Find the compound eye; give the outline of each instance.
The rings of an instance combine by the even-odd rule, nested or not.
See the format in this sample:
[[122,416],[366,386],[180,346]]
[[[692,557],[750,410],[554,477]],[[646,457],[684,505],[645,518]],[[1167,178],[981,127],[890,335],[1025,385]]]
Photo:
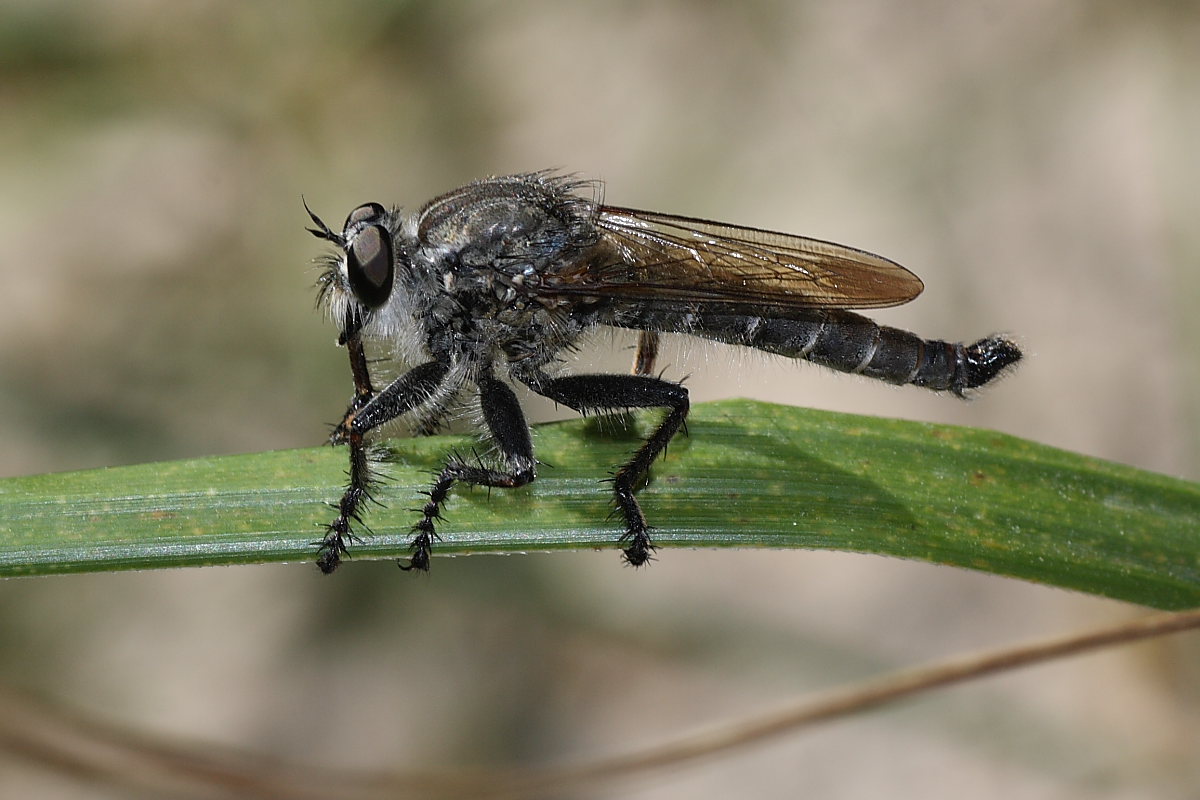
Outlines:
[[394,274],[394,265],[391,238],[386,229],[379,225],[371,225],[364,228],[356,235],[347,251],[347,275],[351,290],[361,303],[371,309],[379,308],[387,301],[392,289]]
[[371,202],[361,205],[350,212],[343,226],[343,233],[347,235],[351,234],[353,228],[365,223],[375,222],[382,218],[385,213],[383,206],[378,203]]

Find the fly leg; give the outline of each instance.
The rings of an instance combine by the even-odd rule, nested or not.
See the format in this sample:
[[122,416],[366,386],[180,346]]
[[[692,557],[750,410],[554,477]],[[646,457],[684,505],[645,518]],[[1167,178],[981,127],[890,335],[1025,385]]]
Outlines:
[[413,528],[415,536],[411,543],[412,555],[408,565],[401,564],[401,569],[425,571],[429,570],[431,549],[436,538],[435,520],[441,519],[441,508],[455,482],[501,488],[514,488],[526,485],[536,479],[536,464],[530,431],[517,398],[512,389],[491,374],[489,369],[476,378],[484,421],[501,457],[502,468],[490,468],[478,463],[468,463],[457,455],[451,455],[427,494],[428,500],[422,510],[423,518]]
[[363,324],[360,316],[355,310],[351,309],[347,311],[344,329],[339,338],[339,343],[347,348],[355,389],[355,397],[342,422],[343,426],[348,416],[363,405],[374,393],[361,333]]
[[[351,454],[347,486],[337,506],[337,517],[327,526],[325,536],[318,549],[317,565],[325,574],[331,573],[339,566],[342,556],[348,552],[346,544],[355,540],[352,523],[362,524],[363,505],[371,498],[373,482],[365,439],[369,431],[398,417],[429,398],[446,377],[449,366],[435,361],[416,367],[377,393],[372,393],[360,342],[356,333],[346,337],[356,381],[356,395],[341,422],[330,437],[331,443],[347,443]],[[360,384],[359,367],[364,380]]]
[[[370,497],[371,478],[368,457],[362,435],[349,436],[350,425],[356,413],[375,395],[361,335],[362,317],[352,308],[348,308],[338,344],[346,347],[355,387],[355,394],[341,421],[330,435],[329,440],[331,444],[347,442],[349,446],[348,486],[337,506],[339,515],[327,528],[325,537],[320,546],[317,563],[323,573],[328,574],[334,571],[340,563],[341,555],[347,552],[346,541],[356,538],[350,528],[350,520],[361,521],[360,505]],[[329,230],[320,222],[322,229]]]
[[614,411],[635,408],[661,407],[669,409],[662,421],[627,463],[618,469],[612,479],[615,503],[626,524],[626,530],[620,540],[626,543],[624,558],[632,566],[641,566],[649,560],[655,548],[649,534],[650,527],[635,497],[635,492],[643,482],[652,463],[684,424],[690,406],[688,392],[682,385],[657,378],[640,375],[580,375],[551,378],[538,374],[524,380],[535,392],[581,413]]
[[660,334],[653,331],[640,331],[631,374],[647,376],[653,374],[660,343]]

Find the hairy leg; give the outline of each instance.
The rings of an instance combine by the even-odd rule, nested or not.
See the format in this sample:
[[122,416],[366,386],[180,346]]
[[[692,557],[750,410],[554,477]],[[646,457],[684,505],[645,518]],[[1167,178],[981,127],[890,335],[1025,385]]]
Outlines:
[[536,464],[530,431],[517,398],[511,388],[488,371],[477,378],[481,406],[486,426],[500,454],[501,464],[495,468],[479,463],[470,464],[456,454],[450,457],[427,494],[428,500],[422,511],[423,517],[414,527],[415,536],[411,543],[412,555],[410,562],[401,568],[427,571],[430,566],[430,553],[436,537],[435,520],[441,519],[441,508],[455,482],[502,488],[514,488],[528,484],[536,478]]
[[649,532],[650,528],[634,495],[644,479],[655,458],[660,454],[683,425],[690,407],[688,392],[682,385],[657,378],[641,375],[617,375],[597,374],[568,376],[553,378],[541,375],[530,376],[526,382],[535,392],[582,413],[654,407],[661,407],[669,409],[662,421],[625,465],[617,470],[613,478],[614,501],[625,522],[626,530],[620,539],[627,544],[623,556],[632,566],[641,566],[649,560],[654,549]]
[[[377,393],[371,393],[368,377],[364,392],[356,369],[356,396],[331,436],[331,442],[348,444],[351,453],[347,487],[337,505],[337,517],[327,526],[325,536],[318,549],[317,565],[327,574],[333,572],[339,565],[343,555],[347,553],[347,544],[356,539],[352,529],[354,523],[362,524],[363,505],[371,498],[372,480],[369,457],[364,436],[371,430],[394,419],[418,405],[432,395],[446,377],[449,367],[438,362],[429,362],[411,370]],[[347,341],[349,347],[354,340]]]

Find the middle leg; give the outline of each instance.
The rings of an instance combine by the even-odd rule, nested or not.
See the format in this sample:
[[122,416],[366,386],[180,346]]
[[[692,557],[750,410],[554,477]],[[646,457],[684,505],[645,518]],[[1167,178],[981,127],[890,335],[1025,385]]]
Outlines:
[[468,463],[455,453],[450,457],[426,495],[428,499],[422,511],[423,517],[413,528],[415,536],[410,544],[412,555],[408,565],[401,564],[401,569],[428,571],[433,543],[436,538],[435,520],[441,519],[441,508],[455,482],[502,488],[516,488],[532,482],[536,477],[536,464],[530,431],[517,398],[509,386],[492,375],[489,370],[476,379],[485,424],[501,456],[501,468],[491,468],[479,463]]

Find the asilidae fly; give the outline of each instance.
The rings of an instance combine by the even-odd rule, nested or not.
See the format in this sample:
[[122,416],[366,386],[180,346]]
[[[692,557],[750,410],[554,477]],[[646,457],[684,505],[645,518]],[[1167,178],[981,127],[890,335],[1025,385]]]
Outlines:
[[[349,481],[319,549],[318,564],[325,573],[335,570],[355,535],[374,487],[367,433],[406,414],[420,433],[434,431],[468,390],[477,394],[485,434],[494,448],[489,462],[450,455],[431,487],[412,532],[410,569],[427,570],[443,506],[455,482],[503,488],[521,487],[535,479],[538,467],[530,431],[511,384],[516,383],[585,415],[650,407],[666,409],[660,424],[612,478],[614,501],[625,528],[620,537],[626,562],[643,566],[656,548],[635,494],[652,463],[683,425],[689,410],[689,393],[682,384],[651,375],[659,333],[680,333],[749,347],[896,384],[909,384],[964,397],[1022,358],[1015,342],[996,334],[969,344],[924,339],[912,333],[880,325],[847,309],[880,308],[909,302],[924,289],[919,278],[891,260],[857,249],[796,235],[601,204],[599,183],[545,172],[482,179],[449,192],[410,214],[369,202],[353,210],[338,233],[309,211],[316,228],[309,231],[337,246],[319,281],[319,299],[340,329],[339,343],[348,349],[356,393],[330,440],[350,445]],[[586,333],[600,325],[642,331],[633,374],[563,374],[562,362]],[[374,385],[363,341],[378,340],[413,367],[381,389]]]

